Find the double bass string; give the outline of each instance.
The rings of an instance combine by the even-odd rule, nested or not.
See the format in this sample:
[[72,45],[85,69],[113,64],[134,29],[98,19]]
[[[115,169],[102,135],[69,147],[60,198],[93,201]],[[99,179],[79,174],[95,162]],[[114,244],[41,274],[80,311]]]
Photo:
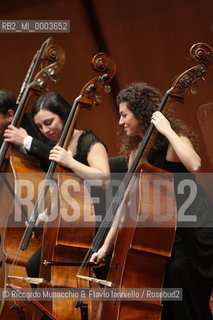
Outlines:
[[[11,123],[12,125],[17,126],[17,124],[21,121],[23,114],[24,108],[29,92],[30,89],[35,85],[35,81],[31,82],[34,73],[40,59],[47,46],[50,42],[52,38],[48,38],[42,45],[41,47],[36,53],[33,58],[23,83],[18,97],[16,102],[18,105],[15,115]],[[2,168],[3,163],[5,159],[6,154],[10,145],[10,143],[4,141],[0,149],[0,168]]]
[[[158,111],[162,111],[162,110],[166,103],[169,96],[173,97],[175,99],[180,102],[183,102],[184,98],[185,91],[199,78],[203,77],[212,62],[212,54],[213,50],[210,46],[204,43],[198,43],[193,45],[190,49],[190,54],[192,59],[199,62],[199,64],[187,70],[179,76],[173,83],[173,87],[168,90],[164,96],[159,107]],[[93,241],[92,245],[88,251],[82,264],[77,275],[78,275],[82,272],[83,268],[87,266],[87,261],[93,252],[93,248],[97,250],[105,237],[105,228],[109,227],[111,220],[115,213],[118,208],[118,206],[115,201],[122,200],[122,196],[120,195],[121,189],[121,184],[115,196],[99,229]],[[147,154],[145,149],[149,141],[150,136],[155,128],[152,123],[148,129],[145,135],[141,144],[138,152],[134,161],[132,165],[125,176],[123,180],[123,185],[127,186],[131,179],[128,175],[132,176],[133,172],[136,170],[143,153]]]
[[[52,38],[48,38],[42,45],[40,49],[38,50],[34,56],[23,83],[17,101],[18,106],[15,115],[11,124],[17,126],[20,122],[22,118],[29,93],[31,89],[36,87],[36,90],[40,92],[41,91],[46,88],[46,83],[49,79],[53,82],[56,71],[57,73],[63,65],[64,61],[64,51],[59,47],[55,45],[52,45]],[[2,176],[3,179],[9,191],[15,200],[16,208],[20,210],[21,214],[25,217],[28,217],[28,213],[22,204],[20,200],[5,176]],[[2,146],[0,150],[0,163],[2,167],[2,165],[8,149],[11,144],[4,141]],[[12,262],[12,266],[11,270],[12,272],[17,264],[20,253],[20,244],[15,257]],[[44,62],[43,68],[34,76],[35,71],[40,61]],[[38,230],[34,228],[33,230],[35,237],[39,239],[39,235]],[[51,55],[51,51],[54,47],[54,55]],[[33,82],[32,79],[33,75],[34,77]],[[51,75],[49,74],[52,69]],[[25,220],[28,221],[28,219]]]
[[43,43],[40,49],[36,52],[27,73],[25,78],[22,84],[20,92],[18,97],[16,103],[19,104],[21,98],[24,91],[31,80],[34,73],[39,60],[41,56],[45,50],[52,40],[52,38],[50,37]]
[[[52,40],[52,38],[48,38],[42,45],[40,49],[36,52],[32,60],[29,68],[26,75],[21,87],[16,103],[18,106],[14,117],[11,124],[15,126],[20,122],[23,114],[25,104],[30,90],[34,84],[34,80],[32,83],[31,81],[42,55],[49,44]],[[1,178],[14,199],[17,209],[17,205],[22,215],[27,219],[27,212],[25,208],[21,203],[21,202],[4,173],[2,173]],[[10,146],[10,143],[4,141],[0,149],[0,168],[2,169],[6,154]],[[19,250],[13,260],[11,271],[13,271],[19,257],[20,253]],[[38,237],[38,233],[36,230],[35,233],[36,237]]]
[[[77,276],[86,268],[88,259],[94,251],[97,251],[100,246],[106,235],[106,230],[110,227],[113,220],[120,206],[122,206],[122,199],[124,198],[124,194],[131,188],[131,182],[133,175],[136,170],[139,163],[146,147],[149,141],[149,138],[152,133],[154,129],[154,125],[151,123],[145,135],[135,158],[131,166],[128,171],[125,175],[123,180],[118,189],[108,209],[103,221],[100,226],[93,241],[91,246],[86,255],[79,270]],[[158,111],[162,111],[173,89],[173,86],[165,93],[159,106]]]
[[[42,45],[40,49],[38,50],[37,51],[33,58],[22,85],[21,88],[18,98],[16,102],[18,106],[15,114],[11,124],[15,126],[17,126],[20,122],[23,116],[24,110],[25,105],[30,91],[34,86],[38,85],[37,76],[37,74],[32,82],[32,78],[34,74],[39,62],[41,59],[45,60],[49,59],[48,56],[43,57],[44,53],[48,49],[51,42],[52,42],[52,38],[48,38]],[[5,157],[11,144],[7,142],[4,141],[0,149],[0,168],[2,168],[5,160]],[[2,178],[2,179],[6,185],[9,191],[15,200],[16,204],[18,204],[20,208],[21,206],[20,199],[18,199],[18,198],[9,182],[3,173]],[[24,216],[27,216],[26,210],[22,207],[21,210],[23,212]],[[41,70],[44,74],[45,68]],[[44,84],[43,82],[42,87]]]
[[[34,209],[30,219],[29,224],[25,231],[22,241],[20,245],[20,250],[25,250],[27,247],[30,240],[30,238],[35,227],[36,222],[42,205],[45,198],[50,185],[48,184],[51,180],[57,164],[55,161],[51,161],[48,171],[46,175],[45,180],[39,195]],[[80,96],[75,99],[75,100],[71,108],[70,112],[59,141],[58,145],[61,146],[64,144],[66,137],[70,127],[70,123],[71,123],[76,111],[76,109],[79,103],[81,96]]]

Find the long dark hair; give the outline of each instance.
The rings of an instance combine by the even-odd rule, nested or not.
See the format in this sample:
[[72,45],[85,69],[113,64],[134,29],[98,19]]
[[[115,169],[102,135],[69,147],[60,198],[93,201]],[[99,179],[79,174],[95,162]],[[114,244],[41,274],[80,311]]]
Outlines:
[[64,124],[65,124],[66,121],[68,117],[71,107],[67,101],[61,96],[57,93],[53,92],[48,92],[48,93],[41,96],[38,99],[33,106],[32,111],[31,110],[32,113],[33,119],[37,113],[41,110],[46,110],[50,111],[55,114],[56,114],[60,117]]
[[17,108],[16,99],[13,93],[9,91],[3,90],[5,89],[0,89],[0,113],[6,115],[9,109],[11,109],[15,112]]
[[[146,84],[146,83],[141,82],[139,83],[132,83],[127,87],[121,90],[117,97],[117,105],[123,102],[126,102],[128,108],[134,115],[141,125],[142,131],[145,133],[149,127],[152,115],[158,108],[161,101],[161,93],[156,89]],[[195,136],[188,127],[179,120],[174,118],[173,112],[170,108],[165,114],[166,118],[168,119],[173,130],[179,135],[187,136],[191,141],[195,148],[197,147],[197,142]],[[138,136],[134,137],[127,137],[122,127],[118,132],[121,139],[120,153],[128,157],[129,153],[133,150],[137,148],[138,144],[141,142],[142,138]],[[166,137],[159,133],[158,133],[153,147],[158,150],[168,145],[168,141]]]

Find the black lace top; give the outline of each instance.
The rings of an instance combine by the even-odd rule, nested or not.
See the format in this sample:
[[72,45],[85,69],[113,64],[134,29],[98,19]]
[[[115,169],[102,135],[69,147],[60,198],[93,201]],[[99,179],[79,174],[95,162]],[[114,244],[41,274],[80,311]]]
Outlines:
[[[93,132],[89,131],[84,131],[80,136],[78,140],[76,156],[75,154],[74,159],[84,164],[89,166],[87,159],[89,151],[94,144],[98,142],[102,143],[106,149],[107,150],[106,146]],[[100,199],[99,200],[98,203],[94,202],[94,207],[96,215],[103,216],[105,215],[106,211],[106,199],[105,190],[97,186],[92,186],[91,184],[90,189],[90,193],[92,197],[96,197]],[[96,222],[97,227],[98,226],[98,222]]]
[[84,131],[80,136],[78,140],[76,156],[75,154],[74,159],[86,165],[89,165],[87,159],[88,154],[91,148],[94,144],[98,142],[102,143],[105,147],[107,149],[105,145],[93,132],[89,131]]

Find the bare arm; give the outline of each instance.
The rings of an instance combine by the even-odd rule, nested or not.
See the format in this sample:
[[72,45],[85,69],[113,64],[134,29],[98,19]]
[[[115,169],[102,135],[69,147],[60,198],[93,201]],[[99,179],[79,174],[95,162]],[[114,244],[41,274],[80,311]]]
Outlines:
[[71,170],[79,176],[84,179],[101,179],[104,183],[104,187],[106,187],[109,181],[110,177],[110,172],[107,154],[106,150],[102,143],[98,142],[91,146],[87,159],[89,166],[86,165],[74,159],[71,150],[67,151],[59,146],[56,146],[51,150],[49,159],[55,161],[61,165]]
[[169,145],[167,153],[167,160],[171,161],[182,162],[185,167],[186,167],[188,171],[192,172],[196,172],[200,170],[201,164],[201,160],[199,156],[196,152],[189,138],[185,136],[181,136],[177,135],[175,131],[171,127],[169,121],[165,118],[161,112],[158,111],[154,113],[151,121],[159,132],[167,138],[169,142]]
[[[113,248],[115,241],[118,225],[118,220],[119,219],[115,218],[113,224],[110,229],[107,235],[103,245],[101,247],[97,252],[93,253],[90,259],[91,262],[94,262],[98,264],[104,261],[104,259],[106,256],[106,255],[110,253]],[[116,215],[117,217],[117,214]]]

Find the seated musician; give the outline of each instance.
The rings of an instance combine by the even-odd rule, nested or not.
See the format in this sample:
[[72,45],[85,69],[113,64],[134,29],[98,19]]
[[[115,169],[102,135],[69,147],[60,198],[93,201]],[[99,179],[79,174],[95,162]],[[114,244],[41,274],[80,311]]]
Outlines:
[[5,141],[15,144],[21,152],[28,153],[40,160],[41,166],[45,169],[49,168],[47,163],[46,165],[46,160],[48,157],[50,151],[55,144],[50,141],[46,139],[41,141],[41,138],[38,130],[37,130],[30,114],[26,113],[23,118],[20,129],[10,124],[13,120],[15,113],[17,109],[16,98],[12,92],[1,89],[0,92],[0,145],[2,144],[5,137]]
[[[68,151],[56,145],[50,152],[49,159],[55,161],[61,165],[71,170],[80,177],[84,179],[100,179],[103,183],[102,188],[107,187],[110,175],[108,159],[106,148],[102,141],[91,131],[75,130],[69,144]],[[58,94],[53,92],[46,93],[48,94],[43,95],[37,100],[32,109],[32,115],[36,126],[41,133],[47,138],[57,143],[60,137],[71,108],[69,104]],[[30,277],[38,277],[39,273],[39,269],[41,250],[38,250],[30,259],[27,264],[27,272]]]
[[[117,103],[119,108],[120,118],[119,123],[123,131],[123,135],[121,152],[128,157],[129,167],[136,156],[139,145],[143,138],[145,133],[151,122],[157,130],[158,134],[154,144],[148,155],[148,160],[150,164],[170,172],[180,172],[184,173],[191,172],[198,172],[201,166],[201,160],[196,151],[196,143],[195,136],[181,121],[174,119],[173,115],[169,113],[165,116],[157,110],[161,100],[161,96],[159,91],[143,83],[133,83],[119,93],[117,99]],[[165,301],[161,320],[208,320],[212,319],[209,303],[213,280],[213,230],[212,225],[208,228],[204,224],[204,227],[178,227],[177,230],[171,258],[169,260],[167,267],[164,286],[167,288],[182,288],[183,292],[183,297],[182,301]],[[206,219],[212,222],[212,218],[213,207],[207,196],[204,192],[200,189],[190,210],[200,219]],[[91,262],[101,263],[108,253],[112,252],[118,225],[115,220],[101,248],[91,256]],[[181,205],[177,201],[177,206]]]
[[12,121],[17,107],[16,103],[16,99],[12,92],[1,89],[0,92],[0,144],[2,144],[3,140],[3,135],[8,126]]

